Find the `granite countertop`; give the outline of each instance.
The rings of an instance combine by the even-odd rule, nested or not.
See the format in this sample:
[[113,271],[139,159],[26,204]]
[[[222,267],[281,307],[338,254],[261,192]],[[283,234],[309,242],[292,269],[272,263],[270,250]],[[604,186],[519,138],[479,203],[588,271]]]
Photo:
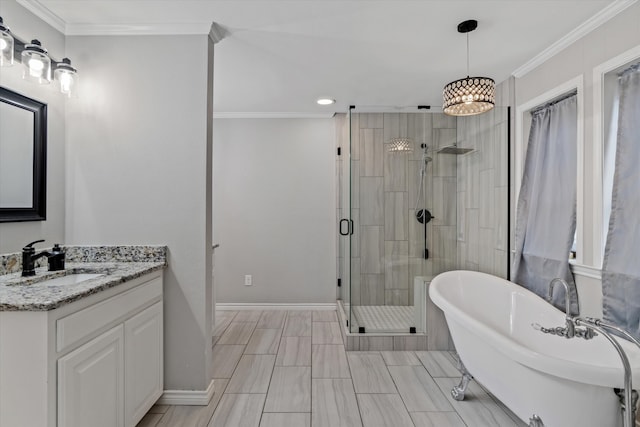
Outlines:
[[[139,247],[100,247],[99,251],[95,251],[95,247],[80,247],[83,256],[69,256],[64,271],[49,272],[46,267],[37,267],[36,276],[28,277],[21,277],[21,273],[8,271],[0,275],[0,311],[45,311],[52,310],[142,276],[152,272],[164,269],[166,265],[166,247],[151,248],[144,247],[148,254],[142,261],[139,257],[117,256],[112,255],[122,254],[122,248],[127,248],[128,252],[141,253]],[[52,285],[47,284],[47,280],[65,276],[69,274],[86,274],[100,274],[100,276],[79,282],[74,284]],[[77,248],[69,248],[68,254],[72,254]],[[96,253],[102,256],[95,257]],[[90,262],[95,260],[100,262]]]

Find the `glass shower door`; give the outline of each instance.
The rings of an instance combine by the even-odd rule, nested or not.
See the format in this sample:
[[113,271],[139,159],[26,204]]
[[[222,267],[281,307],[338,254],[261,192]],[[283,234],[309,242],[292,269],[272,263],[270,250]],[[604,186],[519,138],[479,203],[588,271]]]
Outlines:
[[337,169],[338,183],[337,181],[338,205],[338,267],[338,298],[342,301],[344,308],[344,312],[348,321],[350,320],[351,304],[351,237],[353,229],[351,215],[350,168],[350,118],[348,114],[337,116],[338,132],[338,142]]

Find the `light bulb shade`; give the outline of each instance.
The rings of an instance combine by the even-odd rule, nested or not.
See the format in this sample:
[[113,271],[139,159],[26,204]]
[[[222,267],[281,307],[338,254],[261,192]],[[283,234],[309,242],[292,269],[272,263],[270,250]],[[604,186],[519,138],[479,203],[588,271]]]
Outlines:
[[10,66],[13,65],[14,57],[14,41],[13,37],[10,32],[9,28],[5,26],[1,17],[0,18],[0,67]]
[[413,151],[413,144],[410,138],[402,137],[397,138],[390,139],[388,151],[395,153],[409,153]]
[[495,80],[485,77],[467,77],[452,82],[446,85],[443,91],[443,110],[445,114],[456,116],[467,116],[481,114],[490,110],[495,106]]
[[23,66],[23,79],[31,81],[40,84],[49,84],[51,81],[51,61],[47,54],[47,50],[43,48],[38,40],[32,40],[31,44],[26,44],[24,49],[21,54],[21,59]]
[[62,62],[56,64],[54,72],[54,79],[56,82],[61,93],[69,97],[75,96],[78,79],[77,70],[71,66],[71,61],[67,58],[63,58]]

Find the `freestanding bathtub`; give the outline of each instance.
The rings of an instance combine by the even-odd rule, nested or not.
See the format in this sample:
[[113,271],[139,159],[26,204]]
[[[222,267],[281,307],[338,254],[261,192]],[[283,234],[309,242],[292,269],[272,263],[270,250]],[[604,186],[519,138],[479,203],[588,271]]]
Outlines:
[[[509,281],[487,274],[469,271],[453,271],[439,274],[431,283],[429,293],[432,300],[444,313],[458,354],[469,373],[527,423],[534,414],[538,415],[546,427],[618,427],[623,425],[619,400],[613,389],[624,387],[624,372],[620,358],[611,344],[601,334],[590,340],[579,338],[568,339],[559,336],[544,334],[531,325],[536,324],[546,327],[565,326],[565,314],[533,293]],[[640,385],[640,350],[630,342],[619,339],[632,365],[634,386]]]

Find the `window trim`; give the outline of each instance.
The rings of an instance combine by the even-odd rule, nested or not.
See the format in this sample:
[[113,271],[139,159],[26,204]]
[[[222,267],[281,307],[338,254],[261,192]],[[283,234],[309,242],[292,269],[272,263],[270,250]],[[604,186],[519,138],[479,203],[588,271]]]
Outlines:
[[577,205],[576,230],[576,247],[577,253],[576,264],[583,264],[584,246],[584,127],[584,90],[583,75],[581,74],[521,104],[516,107],[516,134],[514,150],[515,161],[514,180],[515,197],[516,203],[515,207],[517,219],[517,206],[523,173],[526,150],[525,134],[529,131],[525,129],[526,119],[531,110],[541,105],[549,102],[560,96],[573,90],[577,91],[577,178],[577,188],[576,201]]
[[604,118],[603,114],[604,108],[604,86],[606,74],[634,60],[640,60],[640,44],[600,64],[593,69],[593,162],[592,166],[593,174],[593,227],[592,257],[594,266],[601,269],[604,257],[605,241],[603,232],[604,226],[604,202],[603,198],[604,160]]

